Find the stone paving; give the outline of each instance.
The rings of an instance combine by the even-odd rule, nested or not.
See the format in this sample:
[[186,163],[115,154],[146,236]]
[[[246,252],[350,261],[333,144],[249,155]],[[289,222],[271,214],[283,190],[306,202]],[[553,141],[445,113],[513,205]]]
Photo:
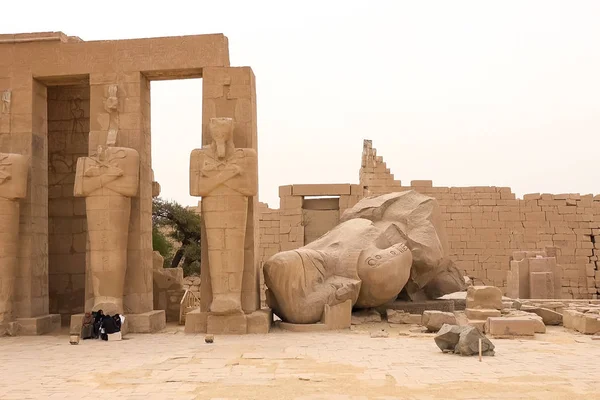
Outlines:
[[[268,335],[216,336],[214,344],[204,344],[203,335],[185,335],[180,327],[168,327],[164,333],[149,335],[129,335],[121,342],[83,341],[77,346],[69,345],[68,335],[0,338],[0,399],[191,399],[214,400],[252,399],[334,400],[451,399],[557,399],[600,398],[600,342],[589,337],[565,331],[562,327],[549,327],[548,333],[529,340],[494,340],[497,352],[496,357],[485,357],[481,363],[475,358],[441,353],[434,343],[432,334],[421,333],[416,326],[391,327],[383,323],[362,325],[351,331],[318,333],[294,333],[275,330]],[[384,328],[390,332],[389,338],[371,338],[369,332]]]

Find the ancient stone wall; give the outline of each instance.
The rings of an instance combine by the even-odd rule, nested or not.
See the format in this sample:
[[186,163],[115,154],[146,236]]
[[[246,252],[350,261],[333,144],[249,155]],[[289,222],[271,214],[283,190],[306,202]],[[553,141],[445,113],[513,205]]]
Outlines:
[[49,243],[48,247],[49,261],[48,268],[50,313],[63,315],[67,324],[70,315],[83,312],[85,291],[86,239],[86,219],[85,198],[75,198],[73,194],[77,159],[88,155],[88,137],[90,125],[90,93],[89,86],[56,86],[48,88],[48,225]]
[[438,199],[446,226],[452,258],[465,273],[489,285],[497,286],[505,290],[510,256],[514,250],[542,250],[546,247],[557,247],[557,260],[562,269],[562,297],[579,299],[596,298],[600,292],[600,272],[597,263],[600,246],[595,240],[600,233],[600,196],[573,194],[529,194],[518,200],[508,187],[434,187],[431,181],[412,181],[410,186],[402,186],[393,176],[369,141],[364,142],[360,179],[366,195],[375,195],[412,189]]
[[[307,221],[303,212],[305,196],[331,194],[349,187],[348,196],[340,195],[340,215],[362,197],[406,190],[414,190],[437,199],[441,209],[449,241],[450,257],[465,274],[474,278],[477,284],[498,285],[505,293],[511,253],[517,250],[542,250],[548,247],[555,247],[562,274],[562,298],[585,299],[598,298],[600,294],[600,263],[597,258],[600,253],[600,196],[573,194],[529,194],[518,200],[509,187],[434,187],[432,181],[425,180],[411,181],[410,185],[404,186],[393,175],[370,141],[366,139],[364,143],[360,173],[360,185],[303,185],[283,186],[279,189],[281,205],[279,210],[261,208],[261,234],[260,238],[261,266],[274,252],[295,249],[307,244],[315,235],[305,235]],[[266,230],[279,226],[279,237]]]

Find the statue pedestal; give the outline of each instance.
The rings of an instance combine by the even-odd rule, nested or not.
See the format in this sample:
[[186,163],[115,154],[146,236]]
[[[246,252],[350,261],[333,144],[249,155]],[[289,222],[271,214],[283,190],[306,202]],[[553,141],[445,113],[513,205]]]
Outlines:
[[60,330],[61,326],[61,318],[60,314],[49,314],[43,316],[27,318],[17,318],[16,321],[18,325],[18,335],[40,335]]
[[272,309],[266,308],[247,314],[221,315],[216,315],[209,312],[204,312],[199,309],[194,310],[186,314],[185,333],[232,334],[265,334],[269,332],[273,318]]
[[[123,314],[125,320],[121,328],[122,335],[129,333],[154,333],[166,328],[166,322],[164,310],[154,310],[149,312],[140,314]],[[71,334],[80,334],[83,320],[85,314],[76,314],[71,316],[70,331]]]

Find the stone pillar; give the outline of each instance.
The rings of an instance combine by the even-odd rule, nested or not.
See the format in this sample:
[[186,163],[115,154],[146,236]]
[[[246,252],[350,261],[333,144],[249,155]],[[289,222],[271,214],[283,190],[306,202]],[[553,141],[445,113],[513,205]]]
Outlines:
[[[233,314],[221,316],[208,313],[213,297],[210,272],[209,247],[216,245],[213,240],[209,246],[207,227],[207,221],[203,220],[202,229],[201,307],[199,311],[186,314],[186,332],[233,333],[251,333],[268,332],[272,318],[271,310],[260,310],[260,292],[258,238],[259,226],[258,195],[248,195],[246,217],[246,231],[244,237],[244,260],[241,293],[241,307],[244,314]],[[254,74],[249,67],[212,67],[203,69],[203,126],[202,139],[203,149],[213,141],[209,128],[209,123],[212,118],[230,118],[235,121],[233,129],[233,142],[236,148],[242,148],[257,152],[256,99]],[[200,206],[204,209],[211,206],[208,203]]]
[[[257,135],[257,121],[255,77],[250,67],[212,67],[203,69],[203,121],[202,142],[203,146],[208,145],[211,141],[208,125],[211,118],[222,117],[232,118],[235,122],[233,136],[233,141],[236,147],[253,149],[258,152]],[[242,306],[245,312],[251,312],[260,308],[260,302],[258,256],[258,195],[250,197],[248,201],[248,213],[245,238],[244,271],[242,286]],[[207,311],[212,297],[209,286],[203,284],[201,288],[201,296],[202,310]],[[202,251],[202,265],[208,265],[208,251]],[[203,226],[202,245],[203,250],[207,248],[206,235]],[[202,275],[203,282],[207,281],[208,276]],[[201,274],[206,273],[206,269],[202,269]]]
[[2,332],[2,326],[14,321],[15,317],[13,310],[13,297],[15,293],[19,238],[19,200],[25,198],[27,189],[27,179],[28,167],[26,157],[15,154],[0,153],[0,282],[0,336]]
[[[139,189],[131,199],[131,205],[127,257],[123,303],[123,312],[129,316],[128,321],[129,330],[133,332],[144,332],[163,328],[165,323],[164,311],[153,311],[152,254],[152,185],[150,127],[150,81],[138,71],[119,71],[114,73],[90,74],[90,138],[89,142],[90,154],[102,143],[136,150],[139,156]],[[86,298],[90,297],[88,289]]]

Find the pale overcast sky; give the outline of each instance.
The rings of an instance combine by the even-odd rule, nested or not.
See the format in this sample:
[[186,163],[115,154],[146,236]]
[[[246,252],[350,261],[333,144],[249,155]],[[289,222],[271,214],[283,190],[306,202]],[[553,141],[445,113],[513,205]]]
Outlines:
[[[278,185],[298,183],[357,183],[363,139],[371,139],[397,178],[406,183],[415,179],[433,179],[435,186],[510,186],[517,195],[533,192],[567,192],[600,193],[600,22],[600,1],[505,1],[398,1],[174,1],[3,1],[0,33],[10,33],[57,30],[89,41],[213,33],[223,33],[229,38],[231,66],[251,66],[257,78],[260,200],[278,206]],[[189,205],[198,201],[188,195],[188,162],[191,149],[201,146],[201,80],[152,83],[152,151],[154,172],[163,189],[163,196]]]

